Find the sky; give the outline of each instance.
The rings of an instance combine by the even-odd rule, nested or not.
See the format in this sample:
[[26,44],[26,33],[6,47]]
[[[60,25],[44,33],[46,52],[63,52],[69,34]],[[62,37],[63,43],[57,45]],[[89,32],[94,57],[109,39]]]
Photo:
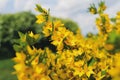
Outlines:
[[[88,9],[89,5],[93,3],[97,4],[101,1],[99,0],[0,0],[0,14],[9,13],[14,13],[24,11],[30,11],[36,14],[37,14],[35,10],[35,6],[36,4],[40,4],[43,7],[47,9],[51,8],[50,9],[50,12],[52,16],[54,16],[64,18],[66,19],[67,18],[71,19],[77,23],[80,27],[83,34],[85,34],[89,32],[97,33],[97,30],[95,26],[95,17],[98,17],[93,15],[92,16],[89,12],[88,14]],[[107,6],[107,10],[105,12],[109,14],[111,18],[112,17],[115,16],[116,12],[119,11],[120,11],[120,0],[103,0],[105,1]]]

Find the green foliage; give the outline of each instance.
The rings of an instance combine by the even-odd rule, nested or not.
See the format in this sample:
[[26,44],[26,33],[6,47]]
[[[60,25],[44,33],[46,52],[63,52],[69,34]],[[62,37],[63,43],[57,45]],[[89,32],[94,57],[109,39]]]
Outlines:
[[24,33],[25,32],[30,30],[31,31],[35,32],[35,28],[38,27],[35,23],[34,25],[36,19],[34,15],[30,12],[20,12],[22,13],[10,14],[4,14],[0,15],[0,45],[1,43],[0,50],[0,56],[1,56],[0,58],[9,57],[15,56],[14,55],[14,51],[12,45],[13,42],[15,38],[18,38],[18,31],[20,31]]
[[109,36],[107,42],[109,44],[113,44],[114,45],[114,49],[109,51],[109,52],[113,53],[118,52],[120,51],[120,34],[119,34],[114,31],[113,30],[110,34],[109,32]]
[[[44,24],[38,25],[38,24],[35,24],[36,18],[34,14],[32,14],[31,12],[21,12],[21,13],[16,13],[16,14],[0,14],[0,59],[2,59],[2,58],[9,58],[9,57],[12,57],[16,55],[14,54],[15,53],[14,51],[12,45],[15,42],[16,43],[14,39],[19,38],[19,36],[18,36],[18,31],[22,32],[22,33],[28,32],[28,31],[33,31],[34,33],[41,33],[42,34],[42,26],[44,26]],[[67,19],[61,19],[63,23],[65,24],[65,26],[72,31],[71,31],[76,32],[77,29],[78,29],[78,25],[76,23],[70,20]],[[43,47],[44,45],[49,46],[49,44],[46,44],[47,42],[45,42],[45,41],[49,41],[45,39],[45,41],[44,41],[45,43],[44,44],[40,42],[42,44]],[[16,45],[16,46],[14,46],[15,49],[17,49],[17,47],[20,47]],[[27,37],[31,38],[28,35]],[[41,40],[40,41],[43,41],[44,39]],[[39,5],[38,7],[40,7]],[[55,18],[53,20],[55,20]],[[57,20],[58,18],[56,18]],[[44,11],[44,10],[43,11]],[[48,13],[49,14],[49,13]],[[29,41],[29,40],[28,40]]]
[[79,28],[77,24],[71,20],[69,19],[65,19],[67,20],[62,20],[66,28],[75,33],[76,33],[76,32],[78,29]]
[[[1,31],[1,36],[2,40],[0,41],[5,42],[6,42],[10,40],[15,37],[17,37],[13,35],[16,35],[17,31],[20,31],[25,32],[25,31],[30,29],[32,27],[30,26],[35,27],[34,22],[35,24],[35,20],[36,20],[34,15],[32,13],[28,12],[23,12],[21,13],[13,14],[9,14],[1,15],[0,18],[0,25],[1,29],[2,33]],[[33,29],[34,31],[34,28]]]
[[53,17],[52,20],[61,20],[63,24],[64,24],[66,28],[75,33],[76,33],[76,32],[79,28],[78,24],[73,21],[69,19],[65,19]]
[[16,75],[10,74],[14,71],[13,67],[14,63],[12,60],[8,59],[4,60],[0,60],[1,65],[0,66],[0,80],[17,80],[17,79]]

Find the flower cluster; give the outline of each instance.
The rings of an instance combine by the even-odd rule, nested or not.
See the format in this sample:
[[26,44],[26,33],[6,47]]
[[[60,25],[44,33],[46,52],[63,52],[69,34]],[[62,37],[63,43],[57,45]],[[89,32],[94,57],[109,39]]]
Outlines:
[[[85,37],[81,34],[79,30],[75,33],[72,32],[65,28],[64,24],[63,24],[58,20],[54,21],[50,20],[49,9],[48,11],[39,6],[38,4],[36,10],[42,13],[37,16],[37,21],[35,21],[39,24],[44,24],[42,32],[44,35],[43,37],[48,39],[50,44],[54,46],[55,50],[50,50],[52,49],[48,47],[44,47],[44,49],[38,48],[36,48],[34,44],[38,42],[40,38],[40,34],[34,34],[33,32],[29,32],[25,34],[24,34],[20,32],[19,31],[20,39],[16,41],[17,45],[14,45],[16,52],[16,56],[13,60],[17,63],[14,67],[16,71],[13,73],[17,75],[18,79],[19,80],[101,80],[101,79],[105,80],[116,79],[114,80],[120,79],[120,59],[119,61],[120,52],[119,52],[112,54],[107,51],[109,49],[113,49],[113,45],[106,44],[107,38],[108,40],[108,35],[111,31],[115,30],[116,31],[118,30],[116,26],[117,25],[118,27],[120,22],[119,20],[120,16],[119,12],[116,17],[116,22],[113,24],[108,16],[108,15],[103,12],[104,11],[106,7],[104,3],[102,1],[99,5],[100,7],[98,11],[100,15],[99,16],[96,20],[96,24],[100,33],[97,35],[91,35],[87,37]],[[97,13],[96,9],[97,10],[93,5],[90,9],[90,12],[98,14]]]

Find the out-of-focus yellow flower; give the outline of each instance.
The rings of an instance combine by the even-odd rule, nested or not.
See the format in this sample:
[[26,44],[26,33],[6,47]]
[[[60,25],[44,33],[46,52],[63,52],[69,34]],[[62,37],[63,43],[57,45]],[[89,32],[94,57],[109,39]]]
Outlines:
[[44,76],[39,80],[51,80],[48,76]]
[[52,22],[49,22],[49,20],[43,28],[43,31],[42,31],[45,36],[47,37],[51,35],[53,28]]
[[84,72],[89,78],[91,74],[94,74],[93,69],[93,67],[91,66],[84,65]]
[[95,8],[91,8],[90,11],[91,14],[96,14],[96,9]]
[[110,19],[108,15],[103,13],[99,15],[101,16],[100,17],[96,19],[96,24],[99,31],[100,35],[104,35],[111,32],[113,28],[113,26],[110,22]]
[[[24,63],[26,58],[26,55],[22,52],[16,52],[16,57],[12,59],[16,62],[19,63]],[[21,61],[21,59],[22,59],[22,60]]]
[[15,65],[14,64],[14,68],[17,72],[21,71],[20,72],[25,70],[26,67],[24,63],[20,63]]
[[46,70],[46,66],[45,65],[41,63],[41,64],[35,66],[35,72],[39,74],[41,74],[45,72]]
[[84,63],[84,61],[82,60],[78,60],[80,61],[74,62],[74,66],[77,67],[82,67]]
[[41,14],[36,16],[37,20],[36,23],[40,24],[44,22],[45,22],[46,19],[45,18],[44,14]]
[[[31,63],[32,65],[33,66],[37,66],[39,61],[39,56],[38,56],[36,57],[35,57],[34,61],[33,59]],[[34,57],[34,56],[33,55],[33,57]]]
[[71,46],[75,46],[77,43],[77,39],[76,41],[75,35],[73,35],[72,31],[70,34],[72,35],[68,35],[65,40],[64,42],[68,45]]
[[84,73],[84,72],[81,67],[75,67],[73,68],[74,70],[74,76],[78,75],[80,77],[85,74]]
[[35,39],[38,39],[40,36],[40,34],[33,34],[32,30],[30,33],[28,33],[29,36]]
[[39,49],[38,51],[35,47],[31,48],[28,44],[27,48],[27,52],[28,50],[29,55],[33,55],[39,51]]
[[63,27],[64,25],[60,20],[56,20],[55,22],[54,20],[54,30],[56,30],[60,27]]
[[93,14],[97,14],[97,7],[96,9],[95,4],[91,4],[89,10],[90,13]]
[[51,39],[53,40],[52,43],[53,45],[57,46],[58,51],[59,50],[62,50],[64,45],[63,46],[63,41],[66,37],[67,36],[69,35],[69,31],[67,30],[65,30],[67,29],[63,27],[59,27],[57,31],[54,31],[52,36]]
[[104,46],[106,50],[113,50],[114,49],[114,45],[110,44],[105,44],[105,46]]

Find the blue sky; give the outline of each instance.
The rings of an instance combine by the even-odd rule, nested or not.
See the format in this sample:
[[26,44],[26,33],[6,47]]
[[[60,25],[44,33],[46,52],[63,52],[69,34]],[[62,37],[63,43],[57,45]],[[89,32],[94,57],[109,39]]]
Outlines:
[[[33,9],[35,8],[35,4],[40,4],[44,7],[48,9],[49,8],[50,8],[51,14],[52,15],[57,17],[68,18],[72,19],[73,20],[78,23],[80,27],[83,34],[87,34],[85,33],[90,32],[96,33],[97,31],[97,29],[95,27],[95,22],[94,24],[95,18],[97,16],[94,16],[90,14],[86,11],[88,11],[87,9],[89,6],[89,4],[93,3],[97,4],[100,0],[0,0],[0,13],[4,14],[5,13],[13,13],[23,11],[33,11],[31,12],[35,13],[37,12]],[[106,13],[108,13],[111,17],[115,15],[117,11],[120,11],[120,0],[105,0],[106,4],[107,4],[108,8],[106,11]]]

